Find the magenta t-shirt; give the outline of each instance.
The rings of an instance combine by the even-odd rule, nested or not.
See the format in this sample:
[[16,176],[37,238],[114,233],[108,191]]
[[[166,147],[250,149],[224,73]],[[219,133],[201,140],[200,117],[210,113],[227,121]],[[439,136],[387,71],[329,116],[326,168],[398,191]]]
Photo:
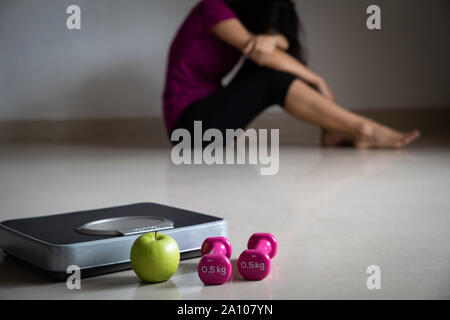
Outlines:
[[163,101],[164,117],[167,130],[171,130],[183,110],[194,101],[207,97],[221,88],[221,80],[237,63],[241,55],[239,51],[212,34],[211,29],[221,21],[236,17],[230,8],[221,0],[202,0],[192,10],[181,26],[170,48]]

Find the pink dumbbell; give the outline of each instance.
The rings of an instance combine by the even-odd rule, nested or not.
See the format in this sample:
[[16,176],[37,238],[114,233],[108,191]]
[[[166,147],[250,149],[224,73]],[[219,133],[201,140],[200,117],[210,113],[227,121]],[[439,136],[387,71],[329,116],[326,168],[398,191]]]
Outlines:
[[248,249],[241,254],[238,260],[238,270],[243,277],[248,280],[262,280],[270,273],[271,265],[271,259],[276,255],[278,246],[276,238],[271,233],[255,233],[250,238],[247,245]]
[[204,240],[201,250],[202,258],[199,263],[198,268],[198,273],[201,280],[208,285],[217,285],[225,283],[230,279],[232,272],[232,265],[230,261],[232,250],[230,241],[224,237],[211,237]]

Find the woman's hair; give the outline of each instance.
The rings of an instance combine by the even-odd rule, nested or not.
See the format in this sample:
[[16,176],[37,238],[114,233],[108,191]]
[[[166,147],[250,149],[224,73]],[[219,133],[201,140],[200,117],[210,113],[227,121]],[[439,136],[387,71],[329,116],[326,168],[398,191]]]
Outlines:
[[301,23],[296,11],[295,6],[292,0],[224,0],[225,2],[249,31],[255,34],[266,34],[270,32],[278,33],[285,36],[289,43],[288,53],[302,62],[306,64],[306,59],[304,49],[300,40],[302,29]]

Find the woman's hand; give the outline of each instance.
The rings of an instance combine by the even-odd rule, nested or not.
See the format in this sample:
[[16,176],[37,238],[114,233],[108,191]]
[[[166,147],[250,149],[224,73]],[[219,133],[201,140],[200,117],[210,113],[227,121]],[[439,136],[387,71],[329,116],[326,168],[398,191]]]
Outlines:
[[326,98],[332,101],[334,101],[335,98],[333,93],[328,86],[328,85],[323,79],[319,77],[313,84],[320,93]]
[[252,38],[242,52],[247,55],[258,64],[263,65],[266,60],[274,53],[277,48],[279,49],[286,50],[289,48],[289,44],[286,38],[282,35],[276,34],[278,35],[259,35],[252,37]]
[[334,96],[325,81],[318,75],[310,70],[309,68],[285,51],[289,48],[289,44],[287,40],[284,36],[277,34],[260,35],[256,36],[252,35],[237,18],[222,21],[212,28],[212,31],[215,36],[247,55],[254,61],[260,65],[276,70],[286,72],[292,74],[310,84],[315,88],[327,99],[334,100]]

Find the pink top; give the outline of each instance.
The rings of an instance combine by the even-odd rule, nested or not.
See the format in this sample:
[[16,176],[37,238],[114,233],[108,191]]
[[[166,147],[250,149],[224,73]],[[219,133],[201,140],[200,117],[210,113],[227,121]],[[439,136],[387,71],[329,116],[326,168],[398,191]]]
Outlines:
[[241,56],[240,52],[211,33],[211,28],[221,21],[236,17],[230,8],[221,0],[201,0],[192,10],[181,26],[171,46],[169,55],[165,88],[163,96],[163,105],[165,123],[168,131],[172,129],[181,113],[190,103],[208,96],[222,88],[221,80],[235,65]]

